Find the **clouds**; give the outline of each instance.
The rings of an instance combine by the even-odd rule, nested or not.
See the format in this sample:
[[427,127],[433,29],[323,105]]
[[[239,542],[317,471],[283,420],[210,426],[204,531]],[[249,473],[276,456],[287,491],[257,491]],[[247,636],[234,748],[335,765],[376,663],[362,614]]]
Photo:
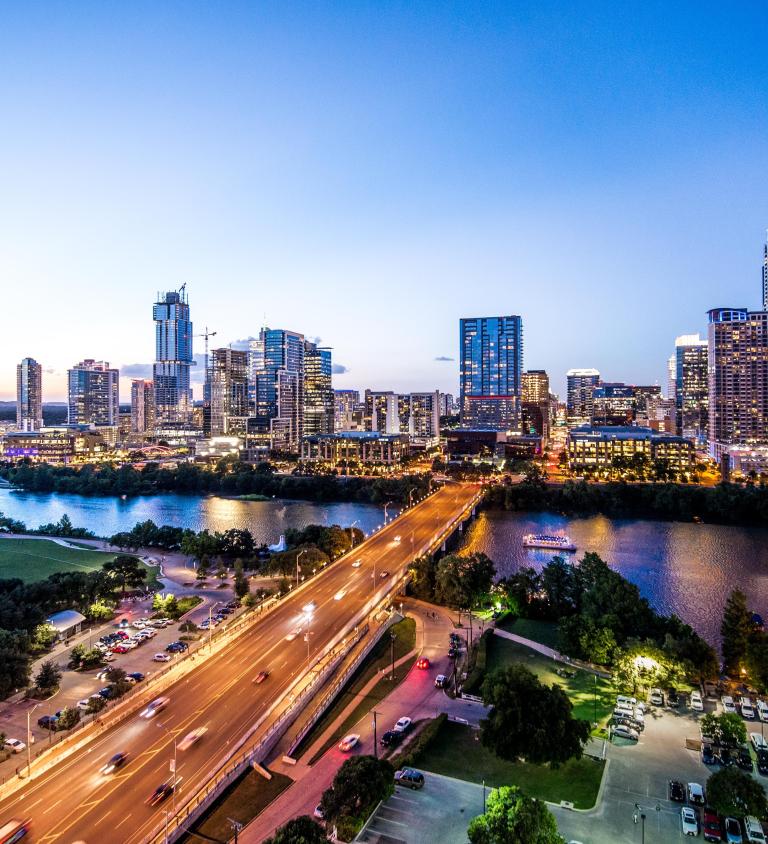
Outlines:
[[347,373],[351,370],[346,366],[335,362],[332,366],[332,374],[338,375]]
[[433,361],[440,362],[454,362],[455,358],[448,356],[436,356]]
[[132,363],[134,364],[126,364],[121,367],[120,371],[121,377],[132,378],[142,378],[149,379],[152,375],[152,364]]
[[230,343],[229,347],[235,350],[244,351],[249,351],[250,347],[250,342],[257,339],[256,337],[250,336],[248,337],[235,340]]

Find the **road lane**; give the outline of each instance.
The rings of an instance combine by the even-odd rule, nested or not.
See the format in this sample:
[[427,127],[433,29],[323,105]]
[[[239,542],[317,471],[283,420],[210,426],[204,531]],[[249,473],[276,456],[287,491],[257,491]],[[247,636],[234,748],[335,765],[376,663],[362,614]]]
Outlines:
[[[307,667],[306,632],[310,632],[310,656],[319,652],[376,596],[380,596],[390,581],[412,560],[412,552],[429,543],[440,525],[457,516],[477,490],[467,485],[444,488],[358,546],[352,555],[333,564],[300,593],[283,601],[272,613],[240,635],[235,641],[162,693],[171,699],[168,708],[150,720],[134,716],[95,738],[88,746],[0,804],[0,819],[19,816],[32,818],[35,842],[110,842],[116,840],[115,828],[120,824],[119,840],[128,844],[146,836],[172,807],[172,797],[154,808],[144,803],[157,786],[171,777],[169,763],[173,755],[173,735],[178,740],[195,727],[207,725],[208,733],[187,751],[178,752],[179,801],[203,781],[212,767]],[[105,777],[98,770],[111,755],[122,750],[132,755],[117,776]],[[253,679],[261,669],[271,672],[266,682],[255,686]],[[300,608],[312,600],[316,608],[308,622]],[[290,643],[284,638],[300,624],[303,631]],[[360,568],[351,568],[352,559],[362,560]],[[341,588],[347,591],[339,601],[335,599]],[[172,735],[154,725],[160,721]],[[380,577],[382,571],[390,572],[389,579]]]

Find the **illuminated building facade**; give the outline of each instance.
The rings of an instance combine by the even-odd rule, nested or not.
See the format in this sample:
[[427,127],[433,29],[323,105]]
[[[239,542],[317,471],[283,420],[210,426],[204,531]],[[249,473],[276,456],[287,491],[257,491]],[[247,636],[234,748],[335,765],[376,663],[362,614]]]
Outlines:
[[191,419],[192,405],[192,392],[190,384],[190,368],[193,364],[193,326],[190,320],[190,310],[184,286],[178,291],[159,293],[153,308],[153,318],[155,325],[155,360],[153,371],[155,415],[157,423],[163,426],[188,423]]
[[345,389],[345,390],[334,390],[334,431],[338,432],[356,430],[362,426],[362,416],[360,404],[360,394],[358,390]]
[[709,419],[708,341],[696,334],[677,337],[675,343],[675,376],[676,430],[679,435],[690,438],[702,445],[706,442]]
[[598,387],[600,380],[600,374],[597,369],[571,369],[566,373],[567,381],[566,412],[568,426],[591,424],[593,416],[594,402],[594,390]]
[[68,423],[73,424],[119,426],[119,371],[110,367],[108,362],[86,359],[68,370]]
[[390,466],[399,463],[409,450],[407,434],[383,434],[376,431],[349,431],[330,434],[308,436],[303,439],[301,457],[302,461],[325,464],[330,467],[341,466],[346,467],[380,465]]
[[130,430],[134,433],[149,433],[153,431],[155,423],[154,402],[154,382],[150,380],[136,379],[131,381],[131,401]]
[[42,403],[42,366],[33,359],[28,357],[22,360],[17,366],[16,424],[18,430],[26,432],[39,430],[43,426]]
[[248,413],[248,352],[227,348],[213,349],[208,358],[208,370],[206,380],[206,399],[203,409],[203,432],[205,437],[223,437],[244,435]]
[[663,461],[675,472],[689,473],[694,471],[696,459],[694,445],[690,440],[674,435],[660,434],[649,428],[630,426],[601,427],[583,426],[569,431],[566,449],[569,470],[576,471],[613,468],[615,459],[622,458],[628,466],[633,457],[641,455],[649,467],[656,461]]
[[320,434],[329,434],[334,432],[335,399],[332,383],[332,357],[330,348],[322,348],[311,342],[305,340],[303,399],[304,403],[303,416],[303,435]]

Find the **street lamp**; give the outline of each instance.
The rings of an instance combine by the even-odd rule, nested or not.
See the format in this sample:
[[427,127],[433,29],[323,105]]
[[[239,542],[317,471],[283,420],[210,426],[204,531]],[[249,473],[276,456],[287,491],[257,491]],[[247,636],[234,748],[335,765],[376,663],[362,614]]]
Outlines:
[[42,703],[38,703],[27,711],[27,775],[29,778],[31,763],[31,728],[30,723],[31,715]]
[[384,525],[388,524],[387,523],[388,518],[387,513],[388,508],[393,502],[389,501],[384,504]]
[[173,756],[173,774],[172,789],[173,811],[174,818],[176,814],[176,793],[177,771],[177,743],[176,736],[161,722],[157,722],[157,727],[164,729],[173,740],[174,755]]
[[303,549],[297,553],[296,562],[296,584],[298,588],[299,582],[299,560],[302,554],[306,553],[307,549]]

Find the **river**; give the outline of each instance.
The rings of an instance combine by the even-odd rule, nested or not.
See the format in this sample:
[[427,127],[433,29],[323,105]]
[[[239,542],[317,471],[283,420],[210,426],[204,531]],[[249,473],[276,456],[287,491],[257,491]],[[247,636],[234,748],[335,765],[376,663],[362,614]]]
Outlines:
[[565,556],[578,560],[584,551],[595,551],[615,569],[636,585],[655,609],[663,614],[675,613],[715,646],[721,641],[719,630],[723,607],[731,590],[738,587],[746,594],[750,608],[768,618],[768,529],[645,520],[611,519],[602,516],[571,518],[549,513],[512,513],[489,511],[481,514],[467,531],[466,549],[485,552],[495,563],[500,575],[512,574],[522,566],[541,567],[551,559],[553,552],[523,548],[521,539],[525,533],[567,533],[579,551]]
[[[720,641],[719,627],[724,603],[732,588],[740,588],[747,594],[750,607],[768,618],[768,529],[645,520],[610,519],[603,517],[569,518],[547,513],[526,514],[486,511],[468,527],[465,548],[486,552],[495,562],[500,575],[507,575],[528,564],[539,568],[551,559],[552,552],[523,549],[522,538],[525,533],[565,532],[580,549],[572,557],[577,560],[584,551],[594,551],[637,586],[655,609],[664,614],[675,613],[715,645]],[[136,522],[151,519],[156,523],[222,531],[231,527],[248,528],[258,542],[275,543],[287,527],[302,527],[312,523],[347,526],[354,524],[368,533],[383,521],[383,508],[369,504],[347,503],[322,503],[282,500],[251,502],[213,496],[155,495],[127,499],[23,492],[0,487],[0,511],[33,527],[56,521],[66,512],[75,526],[87,528],[102,536],[130,529]]]

